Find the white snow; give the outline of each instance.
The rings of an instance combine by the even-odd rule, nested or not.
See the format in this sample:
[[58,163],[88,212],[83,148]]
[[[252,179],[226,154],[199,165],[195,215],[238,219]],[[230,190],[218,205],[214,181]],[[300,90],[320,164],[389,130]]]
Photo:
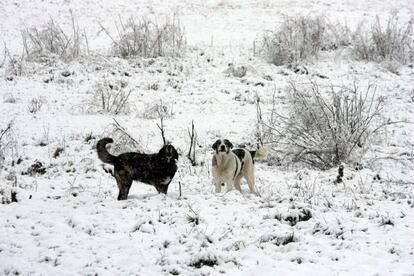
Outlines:
[[[21,54],[20,29],[40,25],[54,17],[66,28],[70,25],[70,9],[88,34],[92,50],[102,54],[110,48],[110,39],[99,30],[99,22],[114,32],[118,16],[145,15],[161,18],[177,11],[187,32],[188,50],[183,59],[159,58],[152,61],[138,58],[129,61],[98,54],[67,63],[52,59],[48,64],[27,63],[25,74],[8,79],[6,67],[0,68],[0,130],[13,120],[13,135],[7,139],[17,142],[0,167],[0,199],[10,198],[11,191],[17,192],[17,203],[0,204],[0,275],[299,275],[412,275],[414,271],[414,124],[392,124],[377,136],[363,160],[364,168],[360,170],[346,164],[344,182],[335,185],[337,170],[320,171],[298,166],[272,166],[264,162],[256,162],[256,184],[261,196],[249,194],[246,182],[241,185],[245,192],[214,193],[210,169],[212,145],[217,138],[226,137],[236,144],[255,143],[256,94],[260,95],[264,110],[269,110],[274,92],[280,109],[286,105],[285,89],[292,79],[301,84],[316,79],[321,85],[358,83],[362,88],[371,83],[377,85],[377,95],[387,99],[383,116],[392,120],[414,120],[414,68],[402,66],[397,76],[378,64],[353,61],[346,52],[322,55],[318,61],[306,65],[310,75],[298,75],[284,67],[273,66],[253,55],[253,40],[264,30],[280,24],[283,15],[316,13],[345,22],[354,28],[361,19],[371,20],[377,15],[384,18],[395,9],[405,21],[414,14],[413,1],[292,1],[116,1],[78,0],[20,1],[2,0],[0,4],[0,41],[4,41],[12,53]],[[160,121],[147,114],[156,104],[166,105],[169,115],[165,120],[166,136],[180,151],[179,169],[170,186],[168,196],[158,195],[153,187],[134,182],[127,201],[116,201],[118,191],[114,178],[104,171],[94,146],[99,138],[110,135],[114,117],[140,144],[139,151],[157,152],[163,143],[157,125]],[[104,80],[125,80],[133,91],[127,114],[114,115],[98,112],[91,104],[95,84]],[[197,159],[200,165],[193,167],[185,156],[189,147],[188,129],[193,119],[198,136]],[[238,78],[225,73],[230,63],[248,68],[246,77]],[[24,174],[37,159],[46,169],[46,174]],[[28,106],[33,98],[40,98],[44,102],[38,113],[29,113]],[[52,157],[58,147],[65,149],[57,158]],[[329,79],[319,79],[316,74],[324,74]],[[60,74],[65,71],[72,73],[67,78]],[[265,80],[264,75],[272,76],[273,81]],[[179,198],[179,182],[183,187]]]

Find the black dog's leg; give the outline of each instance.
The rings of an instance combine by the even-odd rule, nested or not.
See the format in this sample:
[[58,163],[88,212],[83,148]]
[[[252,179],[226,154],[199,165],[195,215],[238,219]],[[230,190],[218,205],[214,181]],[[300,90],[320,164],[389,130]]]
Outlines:
[[123,185],[119,190],[118,200],[126,200],[128,196],[130,188],[132,184],[132,180],[128,179],[127,181],[123,183]]
[[161,194],[161,187],[158,185],[154,185],[154,186],[159,194],[160,192]]
[[126,200],[128,196],[130,188],[132,184],[132,179],[129,175],[129,174],[123,171],[119,171],[121,172],[116,172],[115,177],[118,185],[119,191],[118,200]]
[[154,185],[156,189],[158,192],[159,193],[167,194],[169,184],[168,186],[168,184],[164,185],[166,184],[160,184],[158,185]]

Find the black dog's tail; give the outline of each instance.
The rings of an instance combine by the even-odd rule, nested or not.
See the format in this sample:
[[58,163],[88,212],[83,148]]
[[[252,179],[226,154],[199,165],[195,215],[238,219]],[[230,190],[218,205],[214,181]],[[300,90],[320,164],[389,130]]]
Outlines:
[[109,143],[113,143],[113,139],[111,138],[106,137],[98,141],[97,146],[97,151],[98,157],[102,162],[106,163],[113,164],[116,162],[117,158],[116,156],[110,154],[106,148],[106,145]]

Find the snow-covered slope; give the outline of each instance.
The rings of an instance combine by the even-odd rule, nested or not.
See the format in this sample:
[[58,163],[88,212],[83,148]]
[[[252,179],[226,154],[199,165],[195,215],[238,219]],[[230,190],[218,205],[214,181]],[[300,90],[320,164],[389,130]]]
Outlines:
[[[282,14],[324,14],[330,18],[343,20],[353,27],[362,19],[372,19],[375,15],[386,16],[396,8],[405,20],[413,14],[414,3],[410,1],[393,1],[390,5],[379,1],[169,1],[17,1],[5,0],[0,3],[0,37],[12,53],[21,53],[20,29],[46,23],[50,16],[69,26],[71,10],[87,33],[92,52],[105,53],[110,47],[110,39],[100,31],[99,22],[114,32],[119,14],[126,18],[132,15],[164,16],[177,11],[185,27],[189,48],[184,58],[133,59],[127,60],[95,54],[67,63],[52,58],[44,64],[28,63],[22,76],[10,76],[5,66],[0,69],[0,130],[12,121],[12,130],[7,138],[10,143],[0,171],[0,192],[3,201],[9,201],[13,191],[18,202],[0,205],[0,275],[287,275],[411,275],[414,270],[414,174],[413,170],[414,124],[391,124],[377,137],[364,159],[362,170],[346,164],[344,182],[335,185],[337,170],[320,171],[298,166],[278,166],[258,161],[256,167],[256,183],[260,196],[249,194],[246,183],[242,184],[245,193],[213,194],[210,169],[213,142],[222,136],[239,145],[255,143],[256,106],[255,99],[258,94],[266,114],[275,94],[277,107],[283,108],[286,103],[285,89],[291,81],[306,83],[313,79],[321,85],[346,85],[356,82],[362,87],[375,83],[378,95],[386,98],[383,116],[393,121],[404,120],[413,121],[414,94],[412,66],[402,66],[397,76],[378,64],[353,61],[346,52],[322,54],[319,60],[306,65],[310,74],[296,74],[287,68],[269,65],[253,54],[253,41],[261,31],[280,23]],[[166,136],[180,151],[179,169],[166,196],[158,195],[154,188],[134,182],[128,201],[116,202],[117,190],[114,178],[104,170],[96,155],[95,144],[103,136],[113,135],[113,117],[139,142],[138,151],[155,152],[162,146],[155,106],[164,107]],[[98,112],[94,95],[96,84],[105,81],[124,81],[132,92],[127,111],[119,115]],[[197,156],[198,166],[193,167],[185,156],[189,148],[188,130],[193,120],[198,135]],[[230,63],[248,68],[246,76],[239,78],[225,73]],[[42,103],[38,110],[31,112],[34,98]],[[56,155],[58,147],[64,150]]]

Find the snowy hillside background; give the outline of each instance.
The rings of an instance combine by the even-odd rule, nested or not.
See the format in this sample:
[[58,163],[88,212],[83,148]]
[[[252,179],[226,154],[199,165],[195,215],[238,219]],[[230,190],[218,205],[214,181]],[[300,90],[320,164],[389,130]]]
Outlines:
[[[354,33],[363,21],[369,26],[378,19],[385,26],[392,14],[398,13],[398,25],[407,26],[414,15],[414,1],[322,1],[115,1],[103,0],[21,1],[1,0],[0,9],[0,202],[0,275],[335,275],[414,275],[414,117],[414,87],[413,50],[404,62],[355,59],[352,53],[353,45],[337,45],[293,64],[273,65],[260,52],[264,32],[279,29],[288,16],[319,16],[347,27]],[[370,84],[376,87],[375,96],[384,102],[378,121],[390,122],[372,136],[362,154],[344,163],[344,176],[338,184],[338,166],[323,170],[293,162],[281,153],[287,148],[262,133],[265,144],[272,150],[268,161],[256,162],[256,185],[259,195],[251,195],[243,182],[244,195],[237,192],[214,194],[211,182],[211,146],[217,138],[225,137],[240,146],[254,147],[257,141],[258,122],[256,101],[259,97],[264,120],[268,120],[272,109],[282,112],[289,107],[289,89],[293,83],[302,88],[316,82],[321,88],[358,86],[364,92]],[[180,151],[179,168],[166,196],[157,194],[154,188],[140,183],[133,184],[128,200],[116,201],[118,189],[113,178],[97,157],[95,147],[97,140],[105,136],[114,137],[113,153],[135,150],[149,153],[158,151],[163,142],[158,127],[160,116],[164,118],[166,138]],[[114,43],[128,18],[147,19],[160,24],[173,15],[183,29],[183,54],[152,58],[118,56]],[[80,51],[74,58],[64,58],[58,54],[27,55],[22,38],[51,24],[51,20],[71,37],[74,23],[78,27]],[[109,87],[128,99],[120,109],[102,104],[101,92]],[[196,167],[186,157],[190,143],[188,132],[193,120],[197,134]],[[117,124],[137,141],[133,141],[117,128]]]

